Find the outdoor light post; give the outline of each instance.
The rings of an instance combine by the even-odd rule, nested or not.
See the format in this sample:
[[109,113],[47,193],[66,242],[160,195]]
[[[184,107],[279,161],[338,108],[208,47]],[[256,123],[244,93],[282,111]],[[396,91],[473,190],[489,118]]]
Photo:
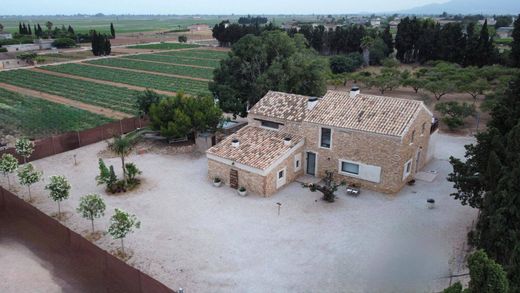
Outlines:
[[276,203],[278,207],[278,217],[280,215],[280,211],[281,207],[282,204],[279,202]]
[[74,160],[74,165],[76,166],[77,165],[76,156],[78,155],[74,154],[73,156]]

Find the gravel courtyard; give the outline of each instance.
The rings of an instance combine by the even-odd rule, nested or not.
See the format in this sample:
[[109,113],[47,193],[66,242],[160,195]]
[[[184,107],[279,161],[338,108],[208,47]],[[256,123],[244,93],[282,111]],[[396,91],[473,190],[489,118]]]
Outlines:
[[[85,236],[89,232],[90,222],[81,218],[75,211],[80,197],[88,193],[101,193],[107,204],[107,214],[95,222],[97,229],[105,229],[115,207],[137,214],[143,226],[127,238],[125,245],[135,253],[129,262],[174,289],[181,287],[187,292],[429,292],[441,290],[446,283],[438,278],[449,275],[461,253],[468,229],[476,218],[477,210],[462,206],[448,195],[452,192],[451,184],[445,179],[451,168],[447,160],[449,155],[461,157],[464,153],[463,145],[472,142],[472,138],[441,135],[436,151],[436,158],[425,169],[440,172],[433,183],[419,181],[413,186],[408,186],[394,197],[364,190],[358,199],[346,196],[343,189],[337,192],[338,200],[331,204],[319,200],[320,194],[304,189],[297,183],[290,184],[270,199],[253,195],[243,198],[227,187],[215,188],[207,178],[207,161],[203,155],[169,155],[150,153],[129,156],[126,161],[135,163],[143,172],[143,184],[138,190],[124,195],[107,195],[94,179],[98,172],[98,154],[107,147],[103,142],[34,162],[48,180],[48,176],[57,174],[67,176],[73,187],[71,198],[62,203],[62,211],[67,211],[68,219],[63,223]],[[33,187],[34,206],[49,214],[57,212],[57,206],[48,198],[42,182]],[[120,244],[106,235],[96,242],[100,247],[112,251]],[[120,172],[120,159],[106,157],[105,162]],[[436,209],[426,209],[426,198],[436,199]],[[26,190],[18,186],[19,194],[26,194]],[[277,213],[277,203],[281,203],[281,214]],[[74,165],[73,155],[77,155],[78,165]],[[3,177],[1,183],[6,186],[6,181]]]

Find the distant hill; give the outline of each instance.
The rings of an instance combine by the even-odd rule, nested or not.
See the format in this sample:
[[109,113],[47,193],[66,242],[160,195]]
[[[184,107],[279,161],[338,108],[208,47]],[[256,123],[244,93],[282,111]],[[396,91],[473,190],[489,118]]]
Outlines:
[[407,10],[399,11],[399,13],[410,14],[440,14],[444,12],[452,14],[485,14],[489,15],[500,14],[513,14],[518,15],[520,12],[520,0],[451,0],[451,1],[443,3],[425,5]]

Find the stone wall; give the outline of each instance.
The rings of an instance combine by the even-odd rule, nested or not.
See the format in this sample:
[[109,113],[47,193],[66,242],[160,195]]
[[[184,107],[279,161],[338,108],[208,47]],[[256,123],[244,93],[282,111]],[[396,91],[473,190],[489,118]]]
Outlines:
[[[431,123],[431,116],[425,110],[421,111],[412,127],[408,131],[401,143],[401,138],[335,128],[332,128],[332,149],[319,148],[320,132],[321,125],[306,123],[302,125],[303,134],[306,138],[305,151],[311,151],[317,153],[317,177],[324,177],[327,170],[334,171],[336,180],[344,180],[351,184],[358,184],[366,188],[386,193],[397,193],[413,176],[414,172],[407,178],[403,179],[404,164],[413,157],[413,172],[417,169],[415,162],[415,156],[418,149],[422,147],[419,169],[427,163],[426,157],[429,137],[429,130]],[[369,165],[381,167],[380,183],[373,182],[345,175],[339,173],[339,159],[363,163]],[[413,129],[416,131],[414,143],[410,142]],[[425,133],[421,135],[422,124],[425,123]]]
[[257,119],[270,121],[283,124],[282,126],[281,124],[278,130],[283,132],[287,132],[293,134],[302,135],[302,133],[301,122],[297,122],[284,120],[270,117],[266,117],[258,115],[250,114],[248,116],[248,125],[259,127],[262,127],[261,122]]

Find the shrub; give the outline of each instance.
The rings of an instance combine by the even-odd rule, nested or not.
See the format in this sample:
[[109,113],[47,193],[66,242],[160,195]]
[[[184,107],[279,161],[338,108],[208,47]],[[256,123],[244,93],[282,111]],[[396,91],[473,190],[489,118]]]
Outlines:
[[138,175],[142,174],[142,173],[137,167],[134,163],[126,163],[125,166],[127,177],[127,184],[129,188],[135,187],[138,183],[139,185],[139,180],[135,177]]
[[187,41],[187,36],[185,35],[181,35],[178,37],[178,41],[181,43],[186,43]]
[[435,110],[439,111],[443,116],[442,121],[448,126],[450,130],[453,130],[464,125],[464,119],[471,115],[475,113],[475,106],[469,104],[465,102],[464,103],[460,103],[453,101],[439,103],[435,106]]
[[347,55],[340,55],[334,56],[330,58],[330,66],[331,70],[334,74],[338,74],[348,72],[352,72],[361,67],[363,63],[363,57],[358,53],[351,53]]
[[107,168],[103,160],[100,157],[99,162],[99,169],[100,173],[96,178],[97,184],[100,185],[105,184],[106,186],[107,191],[114,193],[116,190],[117,177],[115,174],[113,166],[110,166],[110,168]]
[[76,41],[70,38],[59,38],[53,41],[52,46],[59,48],[71,48],[76,46]]

